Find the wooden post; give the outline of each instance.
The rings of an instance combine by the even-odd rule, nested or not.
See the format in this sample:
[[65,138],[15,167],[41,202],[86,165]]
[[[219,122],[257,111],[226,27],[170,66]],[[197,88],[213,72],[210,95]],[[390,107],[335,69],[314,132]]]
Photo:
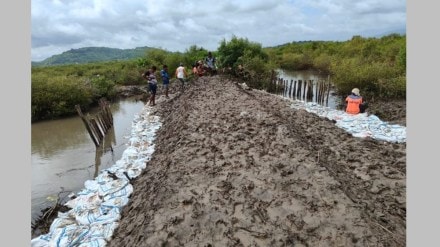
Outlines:
[[85,126],[92,140],[95,144],[96,147],[100,146],[98,141],[94,135],[87,120],[84,116],[79,105],[75,105],[75,107]]
[[307,80],[304,80],[303,86],[302,99],[305,100],[306,98],[305,93],[306,95],[306,85],[307,87],[306,83],[307,85]]
[[100,99],[99,103],[100,105],[101,111],[103,114],[104,118],[106,122],[107,123],[111,126],[113,125],[113,121],[111,111],[108,104],[104,99]]
[[112,128],[111,127],[110,123],[107,123],[105,120],[105,114],[103,112],[99,112],[98,114],[98,118],[97,118],[99,126],[100,126],[104,133],[107,133],[108,129]]
[[289,89],[289,93],[288,97],[290,98],[291,97],[291,93],[293,80],[290,81]]
[[296,99],[297,98],[296,95],[297,97],[296,88],[297,81],[294,81],[294,86],[292,94],[292,96],[295,96],[291,98],[295,98]]
[[283,93],[283,88],[284,90],[283,84],[284,80],[283,82],[283,78],[280,78],[280,82],[279,80],[280,86],[279,95],[281,95],[282,97]]
[[75,107],[85,126],[88,132],[96,147],[98,148],[103,141],[105,136],[110,128],[112,128],[113,124],[113,119],[109,105],[104,99],[99,99],[100,110],[95,117],[97,118],[85,117],[82,112],[79,105],[76,105]]
[[298,97],[301,101],[301,92],[302,84],[302,80],[298,80],[298,84],[297,95],[297,99]]
[[317,103],[319,103],[320,91],[320,81],[319,79],[316,83],[316,91],[315,89],[316,96],[315,98]]
[[327,91],[327,92],[326,106],[328,106],[329,95],[331,87],[330,76],[329,74],[328,76]]
[[313,101],[313,80],[309,80],[308,82],[308,86],[307,95],[308,100]]
[[284,90],[283,83],[284,82],[282,77],[281,79],[280,77],[279,82],[279,87],[280,85],[279,90],[279,95],[282,95],[283,93],[283,88]]
[[98,126],[96,120],[94,118],[90,118],[90,121],[92,129],[97,137],[98,139],[98,143],[102,143],[103,139],[105,133],[101,132],[101,131]]
[[307,102],[308,98],[308,94],[309,82],[310,81],[306,80],[304,82],[304,88],[303,97],[306,102]]
[[321,84],[320,87],[320,103],[322,104],[324,98],[323,95],[324,91],[325,81],[321,81],[320,84]]
[[281,78],[281,91],[280,92],[281,96],[284,96],[285,89],[284,84],[284,80],[285,79]]
[[321,80],[317,83],[319,83],[318,90],[317,101],[320,105],[321,104],[322,98],[322,96],[323,84]]

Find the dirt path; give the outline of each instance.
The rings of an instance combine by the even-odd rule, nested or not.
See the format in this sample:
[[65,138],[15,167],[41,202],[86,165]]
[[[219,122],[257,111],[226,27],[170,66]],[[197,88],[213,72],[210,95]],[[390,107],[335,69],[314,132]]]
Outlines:
[[184,94],[158,104],[156,113],[162,117],[163,125],[157,135],[155,152],[143,174],[134,181],[134,191],[129,204],[124,207],[119,226],[108,246],[339,246],[405,246],[406,230],[406,144],[394,144],[356,138],[337,127],[332,122],[301,110],[291,109],[286,101],[255,90],[244,90],[236,84],[219,77],[213,77],[197,82]]

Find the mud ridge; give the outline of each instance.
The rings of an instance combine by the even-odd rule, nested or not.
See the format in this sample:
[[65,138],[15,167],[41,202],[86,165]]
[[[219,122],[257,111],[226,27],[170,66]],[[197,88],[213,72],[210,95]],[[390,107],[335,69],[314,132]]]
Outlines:
[[124,207],[121,220],[108,246],[406,246],[406,144],[395,144],[354,137],[335,126],[333,122],[304,111],[290,108],[288,102],[258,90],[245,90],[238,83],[219,76],[198,79],[185,90],[168,100],[159,101],[153,114],[162,116],[163,125],[157,134],[155,151],[143,174],[134,181],[134,191],[128,205]]

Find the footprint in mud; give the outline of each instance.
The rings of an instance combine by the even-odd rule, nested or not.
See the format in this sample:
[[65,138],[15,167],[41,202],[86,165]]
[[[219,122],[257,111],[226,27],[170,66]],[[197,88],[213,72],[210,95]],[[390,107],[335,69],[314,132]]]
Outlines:
[[168,226],[174,225],[178,225],[184,221],[185,216],[183,215],[176,215],[169,218],[169,219],[167,223]]
[[217,188],[222,189],[223,192],[229,192],[232,188],[233,190],[233,187],[231,183],[227,181],[219,181],[221,182],[217,183]]
[[300,232],[302,230],[305,224],[304,220],[302,219],[302,215],[299,215],[291,214],[286,217]]
[[390,179],[404,179],[405,177],[405,175],[401,172],[392,168],[386,167],[382,172],[382,174],[386,177]]
[[201,210],[202,207],[200,203],[199,202],[195,202],[194,204],[193,202],[193,208],[191,217],[195,219],[199,217],[204,213],[203,210]]
[[379,194],[383,193],[387,191],[390,191],[390,188],[381,182],[377,180],[375,180],[371,186],[370,190],[369,191],[374,194]]

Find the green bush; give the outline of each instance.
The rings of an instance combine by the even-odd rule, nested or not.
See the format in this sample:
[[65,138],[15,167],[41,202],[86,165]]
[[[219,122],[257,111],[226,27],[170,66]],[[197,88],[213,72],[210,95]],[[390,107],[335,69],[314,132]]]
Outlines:
[[[186,68],[192,68],[192,65],[195,64],[196,61],[202,60],[207,56],[208,52],[207,50],[202,47],[197,47],[195,44],[188,49],[186,49],[185,53],[182,55],[179,61],[179,62],[183,62]],[[215,58],[217,54],[213,53],[213,55]],[[177,68],[178,64],[177,62],[176,67],[174,68]]]
[[275,64],[269,62],[259,56],[254,57],[253,54],[246,52],[244,56],[240,60],[243,65],[244,69],[249,75],[248,83],[250,87],[261,89],[265,89],[269,91],[270,84],[271,80],[272,72],[276,67]]
[[329,55],[325,53],[323,53],[316,57],[313,62],[313,68],[318,70],[324,73],[330,73],[331,65],[332,61],[332,57]]
[[406,74],[406,46],[404,43],[399,50],[399,52],[397,56],[397,64],[399,68],[402,72],[404,74]]
[[269,56],[262,48],[261,44],[253,42],[251,42],[244,38],[238,38],[234,36],[229,42],[223,40],[218,49],[218,65],[225,68],[232,67],[235,71],[239,64],[243,66],[242,79],[246,81],[253,88],[270,90],[272,72],[276,67],[275,62],[269,62]]
[[247,57],[259,57],[267,62],[269,56],[262,50],[261,44],[253,42],[248,41],[248,39],[244,38],[239,38],[234,36],[228,43],[225,39],[220,43],[220,47],[218,49],[218,53],[217,64],[221,67],[225,68],[230,66],[234,68],[240,64],[244,63],[244,58],[245,53]]
[[386,79],[379,79],[376,83],[375,81],[375,86],[377,89],[377,94],[376,94],[378,98],[388,98],[393,99],[393,98],[397,99],[406,98],[406,77],[404,76],[398,76],[398,77]]
[[42,76],[32,78],[31,92],[32,96],[31,103],[31,117],[32,121],[47,119],[51,119],[71,115],[76,112],[75,105],[78,104],[87,107],[93,102],[93,96],[88,85],[78,78],[64,77],[65,76],[47,77]]
[[290,53],[288,54],[283,54],[281,59],[280,62],[280,66],[282,69],[291,70],[302,70],[304,66],[303,65],[302,61],[303,59],[303,55],[301,54],[294,54]]
[[111,80],[107,79],[103,76],[97,75],[97,76],[93,78],[90,80],[92,87],[92,93],[95,99],[97,100],[102,97],[104,97],[110,99],[114,97],[116,93],[115,90],[114,85],[115,85]]
[[[406,83],[402,83],[402,77],[399,73],[399,69],[384,63],[372,63],[366,64],[362,62],[362,59],[358,58],[352,58],[332,63],[331,69],[333,73],[332,80],[336,88],[338,93],[342,95],[350,93],[352,88],[357,87],[364,93],[362,94],[379,97],[387,97],[393,95],[398,96],[402,96],[402,90],[406,91]],[[395,89],[399,91],[393,92],[385,92],[388,90],[393,90]]]

